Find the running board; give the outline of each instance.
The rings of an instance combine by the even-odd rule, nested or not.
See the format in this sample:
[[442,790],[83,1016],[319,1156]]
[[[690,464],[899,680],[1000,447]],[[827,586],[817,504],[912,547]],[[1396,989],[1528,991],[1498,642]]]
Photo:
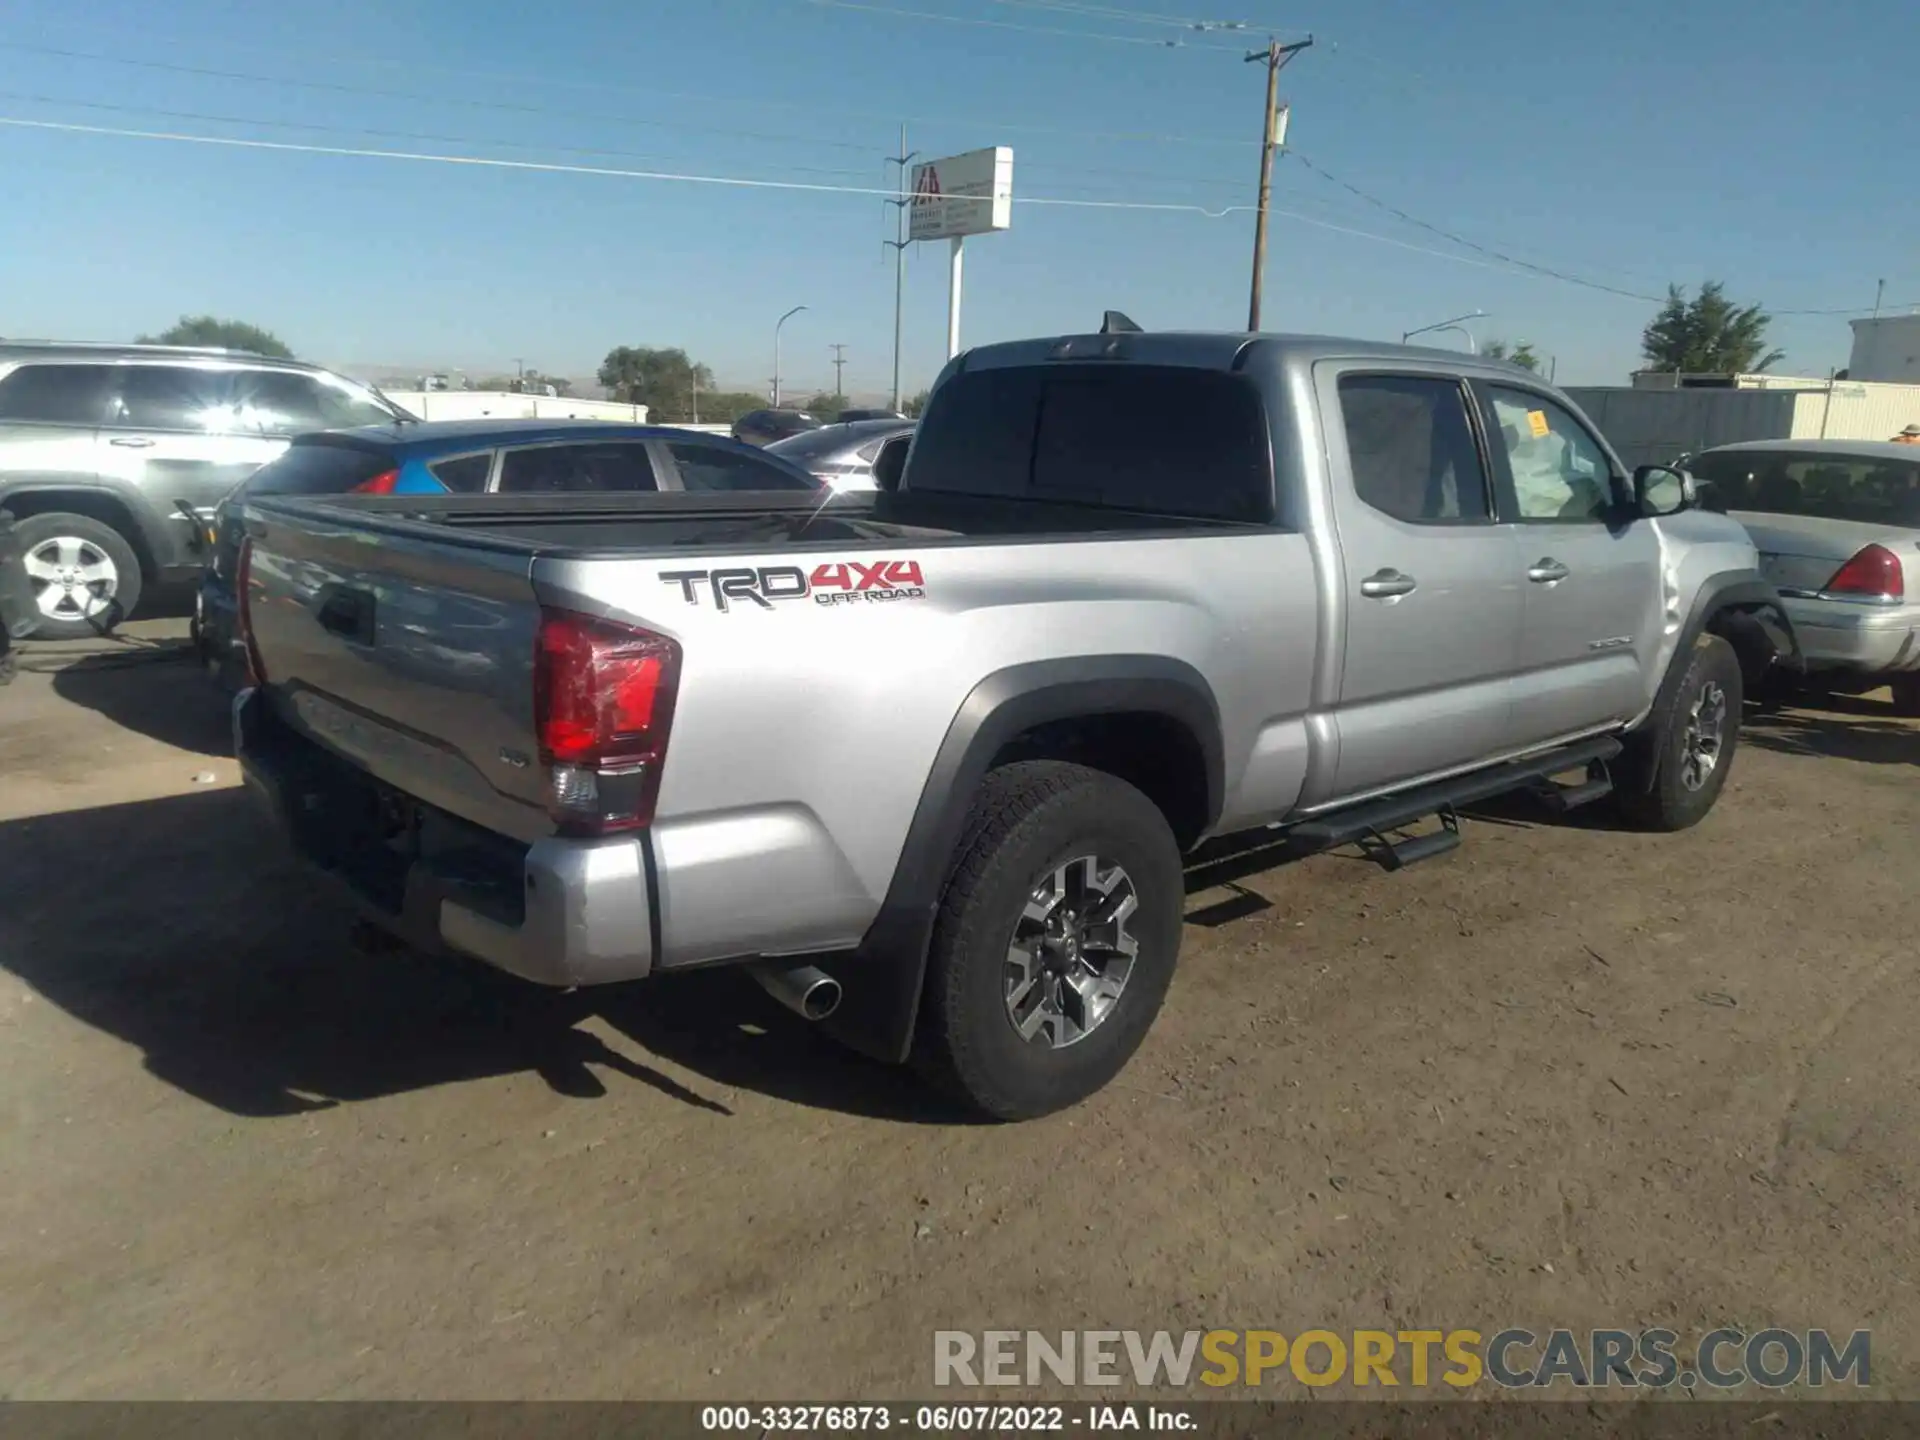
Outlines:
[[[1550,802],[1562,810],[1600,798],[1613,789],[1605,764],[1622,753],[1619,739],[1606,735],[1367,802],[1289,827],[1288,838],[1308,850],[1323,850],[1357,842],[1389,870],[1450,851],[1460,843],[1458,808],[1518,790],[1551,786],[1554,793]],[[1395,842],[1385,833],[1431,815],[1440,818],[1441,830]],[[1580,768],[1586,768],[1589,779],[1577,786],[1558,786],[1549,777]]]
[[1528,787],[1542,804],[1555,813],[1561,814],[1604,798],[1613,793],[1615,787],[1605,760],[1595,760],[1588,763],[1586,780],[1575,784],[1562,784],[1549,777],[1540,777]]

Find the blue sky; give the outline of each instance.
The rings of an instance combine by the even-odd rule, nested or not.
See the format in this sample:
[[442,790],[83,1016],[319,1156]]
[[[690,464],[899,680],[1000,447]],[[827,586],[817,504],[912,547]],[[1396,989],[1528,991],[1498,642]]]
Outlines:
[[[1904,0],[1612,0],[1604,5],[1398,0],[1111,0],[718,0],[684,4],[467,0],[98,0],[85,6],[15,0],[0,48],[0,116],[72,125],[879,189],[904,119],[911,148],[936,155],[1001,143],[1014,147],[1016,196],[1196,206],[1149,211],[1019,203],[1011,230],[968,243],[965,342],[1088,329],[1112,306],[1154,329],[1243,326],[1253,218],[1198,214],[1252,199],[1263,77],[1238,51],[1274,33],[1317,40],[1281,77],[1295,150],[1327,172],[1433,226],[1597,284],[1649,295],[1711,277],[1776,311],[1871,306],[1881,278],[1889,305],[1920,302],[1920,190],[1911,173],[1912,14]],[[891,211],[874,195],[807,193],[174,142],[0,125],[0,253],[5,255],[0,334],[116,339],[204,310],[266,324],[304,355],[349,365],[428,364],[588,375],[614,344],[682,345],[728,382],[765,384],[779,312],[808,305],[785,329],[783,371],[791,389],[831,384],[830,343],[845,343],[849,390],[885,389],[892,349]],[[1277,168],[1266,328],[1381,336],[1478,309],[1480,335],[1533,341],[1567,384],[1622,380],[1652,304],[1525,272],[1451,243],[1284,159]],[[946,248],[925,245],[909,256],[904,367],[912,389],[944,359]],[[1773,329],[1788,371],[1816,374],[1847,359],[1844,316],[1781,316]],[[1090,12],[1252,21],[1257,30],[1229,35]],[[1186,36],[1179,49],[1134,42]]]

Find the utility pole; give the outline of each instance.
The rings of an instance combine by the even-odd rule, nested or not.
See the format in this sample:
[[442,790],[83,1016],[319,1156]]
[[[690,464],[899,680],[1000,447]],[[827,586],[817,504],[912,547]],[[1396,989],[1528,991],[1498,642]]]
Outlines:
[[908,237],[907,208],[910,198],[907,193],[907,166],[917,152],[909,152],[906,147],[906,128],[903,122],[900,132],[899,155],[890,157],[888,163],[898,166],[897,183],[897,199],[886,202],[896,208],[896,239],[884,243],[895,250],[896,270],[891,408],[898,412],[901,404],[901,368],[902,324],[905,256],[909,243]]
[[845,362],[844,356],[845,344],[835,343],[828,346],[834,353],[835,358],[832,362],[835,370],[835,398],[844,398],[844,391],[842,381],[842,373]]
[[1273,163],[1276,151],[1284,146],[1285,133],[1290,107],[1284,110],[1278,106],[1277,81],[1279,72],[1293,56],[1312,46],[1314,40],[1310,37],[1286,46],[1271,38],[1265,50],[1248,53],[1244,58],[1247,63],[1264,61],[1267,67],[1263,130],[1248,327],[1249,331],[1260,330]]

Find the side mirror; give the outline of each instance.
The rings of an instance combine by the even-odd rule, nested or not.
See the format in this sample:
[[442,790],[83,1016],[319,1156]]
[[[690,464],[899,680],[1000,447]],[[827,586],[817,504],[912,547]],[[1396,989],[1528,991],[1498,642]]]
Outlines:
[[887,442],[874,462],[873,473],[876,488],[883,492],[893,492],[898,490],[903,473],[910,443],[910,436],[901,436]]
[[1635,503],[1641,515],[1651,517],[1672,515],[1693,507],[1697,502],[1696,486],[1692,476],[1683,470],[1661,465],[1643,465],[1634,470],[1633,483]]

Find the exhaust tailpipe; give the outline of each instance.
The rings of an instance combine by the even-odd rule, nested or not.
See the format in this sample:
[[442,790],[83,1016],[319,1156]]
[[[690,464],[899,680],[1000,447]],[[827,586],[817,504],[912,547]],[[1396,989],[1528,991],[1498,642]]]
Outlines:
[[842,987],[839,981],[812,965],[787,966],[755,965],[749,971],[765,991],[787,1008],[809,1021],[823,1021],[837,1009],[842,997]]

